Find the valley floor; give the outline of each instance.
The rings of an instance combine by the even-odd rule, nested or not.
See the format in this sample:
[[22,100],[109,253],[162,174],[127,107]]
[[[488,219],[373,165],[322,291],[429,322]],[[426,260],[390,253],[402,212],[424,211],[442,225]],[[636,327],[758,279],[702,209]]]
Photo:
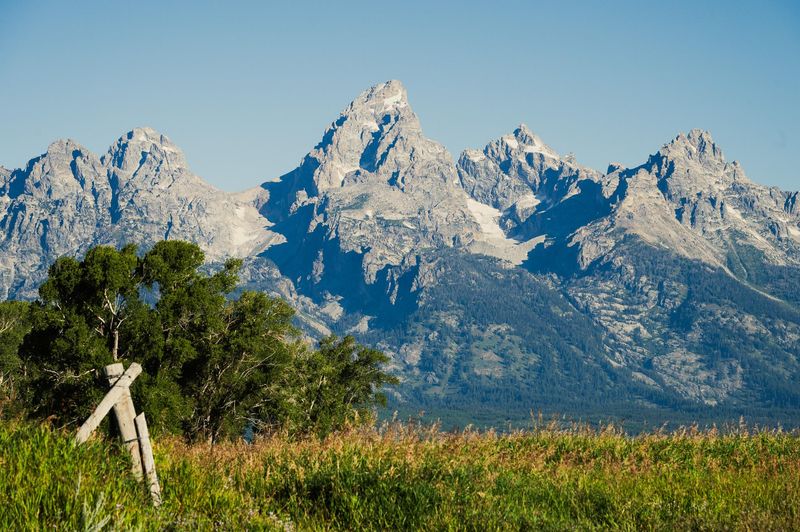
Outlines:
[[629,437],[613,431],[543,429],[505,434],[468,432],[446,433],[399,424],[338,434],[324,439],[293,440],[278,435],[252,444],[191,445],[169,438],[155,439],[156,460],[165,503],[158,511],[150,507],[146,491],[131,479],[124,454],[116,443],[100,440],[75,448],[70,434],[28,424],[0,423],[0,529],[251,529],[350,530],[465,529],[695,529],[800,530],[800,435],[782,432],[732,433],[685,431]]

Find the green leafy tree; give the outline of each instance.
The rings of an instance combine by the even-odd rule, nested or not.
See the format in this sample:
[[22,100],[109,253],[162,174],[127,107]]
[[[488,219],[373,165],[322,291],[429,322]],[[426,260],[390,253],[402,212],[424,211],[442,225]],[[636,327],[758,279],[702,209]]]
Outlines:
[[145,256],[142,265],[143,284],[160,295],[154,309],[164,343],[157,348],[143,349],[146,378],[159,384],[144,388],[143,400],[148,411],[162,413],[158,417],[167,428],[176,429],[175,421],[180,422],[180,429],[191,438],[206,438],[212,441],[242,434],[246,425],[271,422],[276,416],[272,399],[276,384],[302,348],[292,321],[295,312],[282,300],[261,293],[244,291],[236,301],[229,297],[238,283],[239,260],[228,260],[221,271],[209,276],[197,272],[204,259],[197,246],[183,242],[160,242]]
[[19,403],[16,399],[18,388],[17,383],[23,375],[23,364],[18,355],[18,349],[24,337],[30,329],[30,303],[14,301],[0,302],[0,415],[6,415],[18,413],[18,408]]
[[387,397],[380,391],[384,386],[399,382],[396,378],[385,373],[380,367],[388,361],[388,357],[380,351],[359,345],[351,335],[340,339],[335,336],[328,336],[320,342],[319,349],[305,353],[297,367],[295,409],[291,422],[301,431],[317,433],[323,435],[348,424],[370,419],[374,405],[385,405]]
[[102,398],[105,387],[100,369],[113,362],[127,358],[120,351],[120,335],[128,321],[129,315],[147,310],[139,298],[137,275],[138,260],[135,246],[127,246],[120,251],[104,245],[89,250],[82,262],[69,257],[59,258],[50,268],[48,278],[39,289],[40,299],[31,309],[32,330],[25,338],[20,350],[20,356],[25,364],[27,384],[25,388],[32,415],[39,417],[51,417],[61,424],[76,423],[90,413],[92,406]]
[[286,426],[296,430],[326,432],[365,416],[372,404],[384,400],[378,389],[394,380],[379,369],[386,359],[382,353],[358,345],[352,338],[323,340],[315,352],[308,348],[292,325],[294,310],[283,301],[258,292],[245,291],[233,298],[242,261],[229,259],[218,272],[204,273],[204,253],[193,243],[164,240],[140,257],[132,245],[118,250],[103,245],[90,250],[82,261],[61,257],[50,268],[48,280],[40,287],[40,300],[30,307],[30,332],[24,336],[18,360],[26,379],[24,401],[32,417],[52,419],[61,425],[81,423],[108,389],[100,369],[113,362],[139,362],[144,369],[132,390],[136,404],[147,413],[155,432],[181,433],[189,439],[216,440],[241,436],[247,427],[258,432]]

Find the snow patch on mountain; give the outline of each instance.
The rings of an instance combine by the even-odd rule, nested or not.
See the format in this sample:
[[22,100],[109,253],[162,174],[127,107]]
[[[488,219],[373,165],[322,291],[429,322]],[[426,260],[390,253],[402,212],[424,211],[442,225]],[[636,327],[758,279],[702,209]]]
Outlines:
[[545,241],[547,235],[540,235],[522,242],[507,237],[500,225],[502,214],[499,210],[488,205],[483,204],[469,197],[466,201],[470,211],[479,224],[481,231],[469,248],[474,252],[500,258],[514,265],[520,265],[527,257],[529,252],[537,245]]

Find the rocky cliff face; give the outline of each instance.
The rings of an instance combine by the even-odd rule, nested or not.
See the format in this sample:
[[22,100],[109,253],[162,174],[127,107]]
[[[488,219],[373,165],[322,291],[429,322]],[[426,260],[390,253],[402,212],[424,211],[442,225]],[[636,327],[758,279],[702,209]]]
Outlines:
[[632,169],[616,168],[603,178],[605,190],[610,202],[610,214],[588,224],[575,234],[570,243],[581,248],[580,264],[584,267],[613,249],[623,234],[635,235],[651,245],[668,249],[688,259],[699,260],[724,269],[737,265],[737,250],[743,247],[753,248],[769,263],[783,265],[797,265],[800,253],[796,216],[785,207],[791,194],[756,184],[749,180],[738,162],[728,163],[708,132],[693,130],[687,135],[681,134],[663,147],[644,164]]
[[573,156],[561,157],[526,126],[522,124],[513,132],[487,144],[482,151],[466,150],[458,160],[458,171],[462,185],[475,200],[500,210],[504,214],[505,228],[510,229],[522,223],[536,211],[552,207],[568,196],[577,192],[577,183],[586,180],[599,180],[600,174],[594,170],[578,165]]
[[[422,248],[459,246],[472,240],[479,229],[466,207],[466,197],[458,182],[452,158],[443,146],[424,137],[417,117],[408,104],[406,90],[399,82],[392,81],[367,90],[348,106],[325,132],[321,141],[303,160],[299,167],[276,182],[265,183],[263,187],[269,194],[269,199],[262,209],[267,218],[281,223],[284,236],[293,237],[298,246],[322,247],[322,255],[313,258],[316,267],[299,269],[314,285],[323,279],[325,264],[337,260],[337,254],[350,255],[362,265],[364,282],[374,284],[380,272],[413,261],[414,252]],[[278,262],[286,262],[285,252],[273,254]]]
[[477,150],[465,150],[456,163],[441,145],[425,137],[402,84],[392,80],[365,91],[342,111],[294,171],[239,195],[220,192],[192,173],[181,151],[166,137],[148,128],[133,129],[100,158],[71,140],[56,142],[21,170],[0,169],[0,288],[6,297],[33,297],[50,263],[61,254],[81,254],[91,245],[134,242],[146,246],[164,238],[198,241],[213,262],[228,256],[245,257],[244,282],[292,301],[308,334],[350,333],[387,351],[403,384],[395,393],[395,406],[463,414],[454,421],[525,419],[532,407],[596,417],[614,415],[652,419],[677,419],[682,411],[709,420],[745,412],[760,420],[800,420],[800,242],[798,195],[752,183],[737,162],[728,163],[709,134],[698,129],[678,136],[634,169],[611,164],[605,174],[579,165],[573,156],[560,156],[524,125]]
[[212,187],[190,172],[183,155],[167,138],[148,128],[137,128],[122,137],[100,158],[72,140],[53,142],[43,155],[31,160],[25,168],[9,172],[0,180],[3,211],[0,227],[3,236],[0,247],[0,285],[6,297],[33,297],[51,262],[63,254],[80,254],[93,245],[135,242],[146,246],[166,238],[183,238],[201,243],[211,259],[232,255],[245,256],[259,252],[277,237],[268,230],[268,222],[259,214],[250,197],[226,194]]

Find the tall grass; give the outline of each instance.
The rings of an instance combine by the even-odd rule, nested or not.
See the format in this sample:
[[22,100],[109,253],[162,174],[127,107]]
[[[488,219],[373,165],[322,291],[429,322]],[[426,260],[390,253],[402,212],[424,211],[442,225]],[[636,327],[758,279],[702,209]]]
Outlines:
[[26,424],[0,425],[0,529],[93,529],[112,528],[171,529],[427,529],[444,530],[591,529],[800,530],[800,437],[780,431],[724,434],[691,430],[629,437],[616,431],[560,430],[549,428],[506,434],[467,432],[453,434],[395,424],[337,434],[324,439],[293,440],[280,435],[255,442],[189,446],[174,438],[155,441],[156,460],[165,504],[158,510],[151,508],[144,488],[132,481],[126,457],[117,444],[100,440],[75,448],[69,434]]

